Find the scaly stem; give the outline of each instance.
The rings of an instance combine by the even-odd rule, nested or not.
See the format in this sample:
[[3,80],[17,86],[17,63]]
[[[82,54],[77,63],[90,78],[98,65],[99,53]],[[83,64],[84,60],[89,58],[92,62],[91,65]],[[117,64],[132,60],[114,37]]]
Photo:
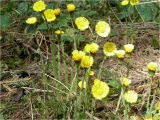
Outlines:
[[97,78],[100,79],[101,71],[102,73],[102,68],[106,59],[106,56],[104,56],[104,58],[101,64],[98,74]]

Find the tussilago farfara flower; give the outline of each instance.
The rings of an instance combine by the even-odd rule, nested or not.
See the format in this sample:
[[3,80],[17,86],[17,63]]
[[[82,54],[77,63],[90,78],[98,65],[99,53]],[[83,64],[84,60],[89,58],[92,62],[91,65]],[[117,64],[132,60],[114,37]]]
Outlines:
[[129,4],[129,0],[123,0],[121,3],[121,5],[125,6]]
[[121,59],[125,57],[125,52],[126,54],[125,50],[117,50],[115,53],[117,57]]
[[107,37],[109,35],[110,31],[111,28],[110,28],[109,24],[104,21],[101,21],[97,22],[97,23],[95,27],[95,30],[98,35],[102,37]]
[[127,91],[124,95],[124,98],[127,102],[132,103],[136,103],[138,98],[138,94],[134,91],[132,90]]
[[101,100],[107,96],[109,92],[109,88],[107,84],[104,82],[97,79],[94,80],[94,85],[92,87],[92,91],[91,89],[92,94],[95,99]]
[[126,77],[122,77],[124,78],[121,78],[122,85],[127,86],[131,83],[131,80]]
[[28,24],[35,24],[37,22],[37,18],[35,17],[31,17],[27,19],[26,22]]
[[42,0],[38,0],[38,1],[34,3],[33,8],[34,11],[39,12],[40,12],[46,9],[46,5],[44,1]]
[[132,44],[127,44],[123,46],[125,50],[127,53],[131,53],[134,49],[134,45]]
[[56,30],[54,33],[58,35],[64,34],[65,33],[61,30]]
[[42,17],[46,17],[43,19],[46,19],[48,23],[49,22],[53,21],[57,18],[56,17],[53,10],[52,9],[48,9],[44,11],[44,16]]
[[156,70],[158,67],[157,63],[153,62],[150,62],[147,66],[148,70],[152,71],[156,71]]
[[115,55],[115,53],[117,49],[115,43],[111,42],[106,42],[103,47],[103,51],[106,56],[111,56]]
[[90,69],[89,74],[91,76],[95,75],[94,74],[94,71],[91,71]]
[[85,55],[85,57],[84,55],[81,61],[80,66],[84,68],[88,68],[92,66],[93,64],[93,58],[94,57],[90,56]]
[[87,19],[84,17],[79,17],[75,19],[75,23],[78,29],[82,31],[86,30],[89,26],[89,22],[88,19]]
[[72,53],[72,59],[75,61],[81,61],[82,59],[85,55],[86,54],[82,51],[74,50]]
[[56,16],[60,15],[61,11],[61,9],[59,8],[54,9],[53,11]]
[[78,84],[79,88],[83,89],[81,88],[86,88],[86,82],[81,80],[81,82],[80,80]]
[[87,53],[93,53],[93,54],[97,52],[99,49],[99,45],[95,43],[90,43],[92,44],[86,44],[85,48],[84,46],[84,51]]
[[75,11],[75,7],[76,8],[74,4],[68,4],[67,7],[67,11],[70,12],[71,12]]
[[129,4],[129,1],[132,6],[133,6],[138,4],[139,2],[139,0],[123,0],[121,3],[121,5],[125,6]]
[[130,0],[130,4],[133,6],[138,4],[139,2],[139,0]]

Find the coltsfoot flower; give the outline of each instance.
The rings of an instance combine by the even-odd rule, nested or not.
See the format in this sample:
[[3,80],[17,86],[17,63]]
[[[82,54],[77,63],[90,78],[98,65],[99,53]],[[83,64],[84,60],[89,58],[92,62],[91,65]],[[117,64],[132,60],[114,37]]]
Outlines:
[[31,17],[27,19],[26,22],[28,24],[35,24],[37,22],[37,18],[35,17]]
[[67,7],[67,11],[70,12],[71,12],[75,11],[75,7],[76,8],[74,4],[68,4]]
[[85,48],[84,46],[84,51],[87,53],[91,53],[95,54],[99,49],[99,45],[95,43],[90,43],[92,44],[86,44]]
[[90,76],[93,76],[94,75],[94,71],[90,70],[89,73]]
[[133,6],[138,4],[139,2],[139,0],[130,0],[130,4]]
[[156,71],[156,70],[158,67],[157,63],[153,62],[150,62],[147,66],[148,70],[151,71]]
[[101,100],[107,96],[109,92],[109,88],[107,84],[104,82],[97,79],[94,80],[94,85],[92,87],[92,91],[91,89],[92,94],[95,99]]
[[123,46],[125,50],[127,53],[131,53],[134,49],[134,45],[132,44],[127,44]]
[[61,11],[61,9],[59,8],[57,8],[53,10],[53,12],[56,16],[60,15]]
[[129,4],[129,0],[123,0],[121,3],[121,5],[125,6]]
[[81,80],[80,82],[79,80],[78,86],[81,88],[79,89],[86,88],[86,82]]
[[123,0],[121,3],[121,5],[125,6],[129,4],[129,1],[132,6],[133,6],[138,4],[139,2],[139,0]]
[[103,21],[99,21],[99,23],[98,21],[95,27],[95,30],[98,35],[102,37],[107,37],[109,35],[110,31],[110,29],[111,29],[109,24],[107,22]]
[[75,23],[78,29],[82,31],[87,30],[85,29],[89,28],[89,22],[87,18],[83,17],[79,17],[75,19]]
[[125,52],[126,54],[125,50],[117,50],[115,53],[118,58],[123,59],[125,56]]
[[81,61],[80,66],[84,68],[88,68],[92,66],[93,64],[93,58],[94,57],[90,56],[85,55],[85,57],[84,55]]
[[33,10],[37,12],[40,12],[46,9],[46,5],[44,1],[43,0],[39,0],[33,4]]
[[65,33],[61,30],[56,30],[54,33],[58,35],[61,35]]
[[86,54],[82,51],[74,50],[72,53],[72,59],[75,61],[81,61],[82,59],[85,55]]
[[54,15],[54,10],[50,9],[48,9],[44,11],[44,17],[46,18],[43,18],[47,20],[47,22],[51,22],[55,20],[56,18],[55,13]]
[[126,77],[122,77],[121,79],[122,85],[127,86],[131,83],[131,80]]
[[103,47],[103,51],[106,56],[114,56],[117,49],[116,44],[112,42],[106,42]]
[[124,95],[124,98],[127,102],[132,103],[136,103],[138,98],[138,94],[134,91],[132,90],[127,91]]

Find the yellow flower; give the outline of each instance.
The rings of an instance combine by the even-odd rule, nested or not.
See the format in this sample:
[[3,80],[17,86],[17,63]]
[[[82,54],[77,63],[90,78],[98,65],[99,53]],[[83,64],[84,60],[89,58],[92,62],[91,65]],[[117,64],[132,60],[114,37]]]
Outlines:
[[131,53],[133,51],[134,47],[134,45],[132,44],[127,44],[123,46],[125,50],[127,53]]
[[156,70],[158,67],[157,63],[153,62],[150,62],[147,66],[148,70],[152,71],[156,71]]
[[54,9],[53,11],[56,16],[60,15],[61,11],[61,9],[59,8]]
[[48,9],[44,11],[44,17],[46,18],[43,18],[47,20],[47,22],[49,22],[53,21],[57,18],[56,17],[54,13],[54,10],[50,9]]
[[72,53],[72,59],[75,61],[82,61],[80,60],[84,57],[82,56],[85,56],[85,53],[82,51],[74,50]]
[[54,33],[58,35],[64,34],[65,33],[61,30],[56,30]]
[[86,44],[84,48],[84,50],[86,53],[90,53],[90,44]]
[[117,50],[115,53],[117,57],[121,59],[124,58],[125,54],[125,51],[123,50]]
[[124,95],[124,98],[127,102],[132,103],[136,103],[138,98],[138,94],[134,91],[132,90],[127,91]]
[[27,19],[26,22],[28,24],[35,24],[37,22],[37,18],[35,17],[31,17]]
[[107,84],[104,82],[97,79],[94,80],[94,85],[92,87],[92,91],[91,89],[92,94],[95,99],[101,100],[107,96],[109,92],[109,88]]
[[131,83],[131,79],[130,81],[127,77],[124,77],[121,79],[122,85],[127,86]]
[[102,37],[107,37],[109,35],[110,31],[111,28],[110,28],[109,24],[104,21],[101,21],[97,22],[97,23],[95,27],[95,30],[98,35]]
[[128,5],[129,1],[130,0],[123,0],[121,3],[121,5],[125,6]]
[[117,51],[116,45],[112,42],[106,42],[103,47],[103,51],[106,56],[111,56],[115,55],[116,49]]
[[68,4],[67,7],[67,11],[70,12],[75,11],[75,7],[76,8],[74,4]]
[[37,12],[40,12],[46,9],[46,5],[43,0],[38,0],[40,1],[35,2],[33,6],[33,10]]
[[85,48],[84,46],[84,51],[87,53],[93,53],[93,54],[97,52],[99,49],[99,45],[95,43],[90,43],[92,44],[86,44]]
[[86,88],[86,82],[81,80],[82,81],[79,81],[78,85],[82,90],[82,88]]
[[89,75],[92,76],[94,75],[94,71],[89,71]]
[[80,66],[84,68],[88,68],[92,66],[93,64],[93,58],[94,57],[90,56],[85,55],[85,57],[84,55],[81,61]]
[[130,4],[133,6],[138,4],[139,2],[139,0],[130,0]]
[[79,17],[75,19],[75,23],[78,29],[82,31],[83,31],[89,27],[89,21],[84,17]]

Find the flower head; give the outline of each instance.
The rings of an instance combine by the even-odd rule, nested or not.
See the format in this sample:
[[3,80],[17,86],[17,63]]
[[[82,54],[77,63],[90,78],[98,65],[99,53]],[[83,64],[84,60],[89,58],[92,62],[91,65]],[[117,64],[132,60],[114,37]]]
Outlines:
[[85,55],[85,57],[84,55],[81,61],[80,66],[84,68],[88,68],[92,66],[93,64],[93,58],[94,57],[90,56]]
[[82,31],[83,31],[89,27],[89,21],[84,17],[79,17],[75,19],[75,23],[78,29]]
[[27,19],[26,22],[28,24],[35,24],[37,22],[37,18],[35,17],[31,17]]
[[64,34],[65,33],[61,30],[56,30],[54,33],[58,35]]
[[61,9],[59,8],[57,8],[53,10],[53,12],[56,16],[60,15],[61,11]]
[[89,75],[92,76],[94,75],[94,71],[89,71]]
[[110,28],[109,24],[104,21],[101,21],[97,22],[97,23],[95,27],[95,30],[98,35],[102,37],[107,37],[109,35],[110,31],[111,28]]
[[115,53],[118,58],[123,59],[125,55],[126,52],[123,50],[117,50]]
[[150,62],[147,66],[148,70],[152,71],[156,71],[156,70],[158,67],[157,63],[153,62]]
[[131,80],[126,77],[122,77],[124,78],[121,78],[122,85],[127,86],[131,83]]
[[92,87],[92,91],[91,89],[92,94],[95,99],[101,100],[107,96],[109,92],[109,88],[107,84],[104,82],[97,79],[94,80],[94,85]]
[[123,0],[121,3],[121,5],[125,6],[129,4],[129,0]]
[[106,56],[111,56],[115,55],[115,53],[117,49],[115,43],[111,42],[106,42],[103,47],[103,51]]
[[48,9],[44,11],[44,17],[46,18],[43,18],[47,20],[47,22],[49,22],[53,21],[57,18],[56,17],[54,13],[54,10],[50,9]]
[[93,53],[93,54],[97,52],[99,49],[99,45],[95,43],[90,43],[92,44],[86,44],[85,48],[84,46],[84,51],[87,53]]
[[43,0],[38,0],[38,1],[34,3],[33,8],[34,11],[39,12],[40,12],[46,9],[46,5]]
[[86,82],[81,80],[82,81],[79,81],[78,85],[82,90],[82,88],[86,88]]
[[82,51],[74,50],[72,53],[72,59],[75,61],[81,61],[81,60],[85,55],[86,54]]
[[131,53],[133,51],[134,47],[134,45],[132,44],[127,44],[123,46],[125,50],[127,53]]
[[139,2],[139,0],[130,0],[130,4],[133,6],[138,4]]
[[67,11],[70,12],[75,11],[75,7],[76,8],[74,4],[68,4],[67,7]]
[[138,98],[138,94],[134,91],[132,90],[127,91],[124,95],[124,98],[127,102],[132,103],[136,103]]

